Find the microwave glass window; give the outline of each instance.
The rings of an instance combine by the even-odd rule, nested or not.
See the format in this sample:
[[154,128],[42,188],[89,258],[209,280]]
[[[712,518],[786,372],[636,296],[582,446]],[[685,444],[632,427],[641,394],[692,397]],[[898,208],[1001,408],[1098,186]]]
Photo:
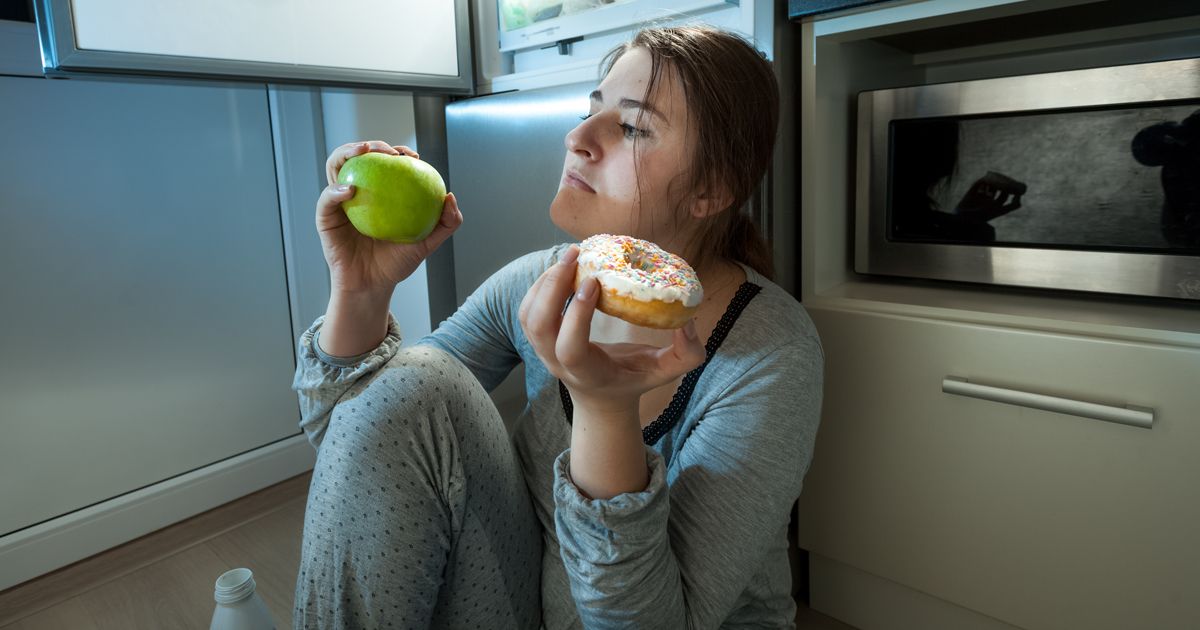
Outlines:
[[1001,116],[900,120],[890,122],[890,164],[888,206],[888,234],[892,241],[1000,245],[1177,254],[1200,254],[1200,101],[1164,106],[1140,106],[1121,109],[1076,110]]

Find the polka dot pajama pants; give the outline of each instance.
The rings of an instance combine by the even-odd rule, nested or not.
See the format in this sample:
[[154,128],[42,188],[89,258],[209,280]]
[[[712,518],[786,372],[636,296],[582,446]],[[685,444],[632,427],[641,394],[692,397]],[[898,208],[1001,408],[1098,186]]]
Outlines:
[[516,456],[500,416],[487,393],[461,362],[437,348],[403,348],[383,368],[354,385],[334,408],[317,457],[308,497],[295,604],[294,628],[456,628],[537,629],[540,622],[541,533]]

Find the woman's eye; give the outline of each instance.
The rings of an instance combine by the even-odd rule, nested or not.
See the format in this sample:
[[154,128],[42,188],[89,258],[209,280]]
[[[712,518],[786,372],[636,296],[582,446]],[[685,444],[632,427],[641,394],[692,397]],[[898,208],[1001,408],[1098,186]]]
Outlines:
[[[650,135],[648,130],[639,128],[627,123],[619,123],[619,126],[622,130],[624,136],[628,139],[644,138]],[[591,118],[594,114],[590,113],[579,117],[581,121],[585,121]]]
[[633,139],[641,137],[645,137],[648,135],[648,131],[638,128],[626,123],[621,123],[620,126],[624,132],[625,137],[629,139]]

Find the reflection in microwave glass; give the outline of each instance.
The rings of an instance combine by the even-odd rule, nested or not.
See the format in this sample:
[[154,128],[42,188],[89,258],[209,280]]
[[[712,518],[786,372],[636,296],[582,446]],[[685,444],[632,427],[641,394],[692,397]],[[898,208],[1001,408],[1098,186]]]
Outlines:
[[1046,246],[1086,249],[1190,253],[1200,251],[1200,108],[1194,104],[972,118],[908,120],[892,122],[891,237],[895,240]]

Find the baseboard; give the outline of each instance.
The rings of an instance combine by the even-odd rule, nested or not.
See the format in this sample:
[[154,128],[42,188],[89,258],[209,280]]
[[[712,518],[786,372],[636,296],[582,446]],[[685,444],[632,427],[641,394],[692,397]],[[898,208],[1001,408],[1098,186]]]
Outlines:
[[0,538],[0,591],[101,552],[312,469],[316,452],[303,435],[297,435],[139,490],[106,501]]
[[809,608],[862,630],[1019,630],[1018,627],[815,553],[809,552]]

